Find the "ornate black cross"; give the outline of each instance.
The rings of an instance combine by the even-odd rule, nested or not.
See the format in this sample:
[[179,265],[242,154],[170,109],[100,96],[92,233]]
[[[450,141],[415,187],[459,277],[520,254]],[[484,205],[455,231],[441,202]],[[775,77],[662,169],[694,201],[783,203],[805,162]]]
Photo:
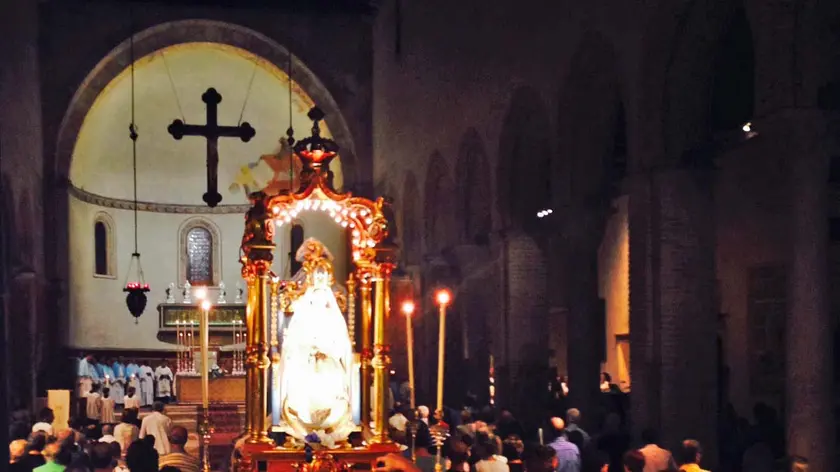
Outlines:
[[222,198],[218,191],[218,137],[238,137],[245,143],[255,136],[255,129],[248,123],[244,122],[237,126],[218,126],[218,105],[222,100],[222,96],[213,88],[209,88],[202,96],[202,100],[206,105],[207,116],[205,125],[192,125],[186,124],[181,120],[176,119],[168,126],[168,131],[177,141],[186,136],[201,136],[207,139],[207,156],[206,160],[207,172],[207,191],[203,196],[204,201],[210,208],[215,207],[221,202]]

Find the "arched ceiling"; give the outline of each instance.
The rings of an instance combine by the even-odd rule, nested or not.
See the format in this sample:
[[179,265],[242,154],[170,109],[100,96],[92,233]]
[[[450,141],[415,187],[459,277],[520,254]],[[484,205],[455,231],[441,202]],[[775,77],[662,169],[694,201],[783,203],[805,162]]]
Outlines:
[[[137,60],[135,70],[135,121],[139,131],[137,165],[138,200],[160,203],[202,204],[201,196],[206,191],[206,140],[199,137],[186,137],[176,142],[166,129],[175,118],[183,118],[188,124],[206,124],[206,108],[200,97],[211,86],[224,97],[219,105],[218,120],[220,125],[237,125],[241,117],[255,128],[256,136],[246,144],[235,138],[219,138],[219,190],[223,197],[223,204],[241,204],[247,201],[245,193],[240,188],[232,190],[230,185],[242,181],[243,169],[258,162],[261,155],[276,153],[289,125],[289,80],[285,72],[268,62],[244,50],[222,44],[201,42],[170,46]],[[127,68],[109,84],[98,97],[85,118],[74,147],[69,177],[73,185],[88,192],[108,197],[126,199],[133,198],[131,141],[128,136],[128,126],[131,121],[131,68]],[[310,135],[311,123],[306,114],[314,104],[305,91],[292,81],[292,120],[297,140]],[[336,158],[331,167],[335,175],[335,186],[340,189],[343,183],[340,160]],[[260,182],[272,177],[264,172],[268,167],[258,165],[251,174]],[[324,122],[321,135],[331,136]]]

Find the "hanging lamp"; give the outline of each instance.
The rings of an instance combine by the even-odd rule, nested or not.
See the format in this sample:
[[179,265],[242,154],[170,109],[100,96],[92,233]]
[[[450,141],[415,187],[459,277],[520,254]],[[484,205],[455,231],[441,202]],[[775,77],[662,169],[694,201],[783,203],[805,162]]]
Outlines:
[[135,62],[133,13],[132,13],[130,45],[130,55],[131,67],[130,71],[131,85],[131,122],[129,126],[129,136],[132,142],[133,176],[134,247],[123,290],[126,294],[126,305],[130,313],[135,319],[135,324],[139,323],[138,319],[143,313],[147,304],[147,294],[150,290],[149,284],[145,283],[138,245],[138,211],[137,188],[137,127],[135,123]]

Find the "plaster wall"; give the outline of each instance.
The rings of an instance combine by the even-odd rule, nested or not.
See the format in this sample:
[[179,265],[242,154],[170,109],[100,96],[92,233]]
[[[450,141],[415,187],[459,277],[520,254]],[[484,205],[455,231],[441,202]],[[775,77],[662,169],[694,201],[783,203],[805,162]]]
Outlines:
[[630,330],[629,323],[629,243],[628,220],[628,197],[621,197],[614,202],[615,211],[607,221],[602,242],[598,252],[599,297],[605,301],[605,335],[606,360],[603,364],[603,371],[610,373],[614,382],[624,389],[631,387],[629,348],[629,338],[622,343],[617,340],[617,336],[628,335]]
[[[159,319],[156,307],[165,300],[165,291],[170,282],[183,283],[179,278],[179,261],[185,249],[179,246],[180,230],[187,221],[197,217],[210,222],[219,231],[220,279],[225,282],[228,302],[235,300],[237,283],[245,285],[240,276],[239,251],[243,229],[243,215],[237,213],[192,215],[149,212],[138,212],[139,244],[146,283],[150,283],[149,304],[136,325],[126,308],[123,288],[133,249],[133,211],[99,207],[71,197],[69,210],[70,218],[70,326],[66,341],[69,347],[80,349],[96,348],[133,350],[154,349],[165,349],[172,346],[157,340]],[[298,220],[304,228],[305,237],[317,237],[334,253],[337,280],[346,280],[346,240],[343,233],[327,215],[309,212],[300,214]],[[94,245],[93,232],[95,217],[101,212],[107,213],[114,221],[114,255],[116,260],[114,277],[94,276]],[[287,260],[280,249],[275,260],[275,271]],[[211,295],[214,300],[219,291],[211,288]],[[288,234],[281,226],[277,236]],[[176,295],[177,302],[182,299],[180,289]]]

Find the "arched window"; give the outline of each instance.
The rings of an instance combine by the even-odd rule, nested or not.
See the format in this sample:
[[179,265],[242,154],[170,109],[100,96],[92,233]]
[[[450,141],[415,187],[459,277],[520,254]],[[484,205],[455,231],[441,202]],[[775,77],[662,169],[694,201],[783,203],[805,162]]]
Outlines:
[[99,213],[94,220],[93,231],[94,255],[94,275],[100,277],[115,277],[116,271],[114,253],[113,230],[113,221],[110,216],[105,213]]
[[304,228],[299,224],[294,224],[291,229],[290,234],[291,262],[291,269],[290,273],[293,277],[302,267],[302,263],[297,260],[297,253],[304,241]]
[[215,225],[211,222],[202,218],[196,218],[187,221],[180,229],[180,268],[179,285],[187,281],[193,286],[215,286],[219,282],[221,270],[219,233]]
[[213,285],[213,239],[210,231],[205,228],[196,227],[189,230],[187,234],[187,264],[186,268],[187,274],[187,280],[193,285]]

